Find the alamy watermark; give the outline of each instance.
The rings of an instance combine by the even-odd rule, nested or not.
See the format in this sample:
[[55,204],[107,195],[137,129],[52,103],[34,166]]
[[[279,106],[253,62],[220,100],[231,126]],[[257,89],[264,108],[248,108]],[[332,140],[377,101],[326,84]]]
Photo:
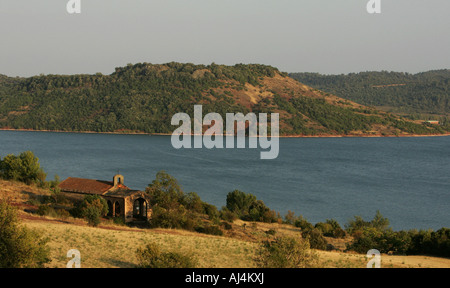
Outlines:
[[79,250],[75,249],[72,249],[67,252],[67,258],[73,258],[67,263],[66,268],[81,268],[81,254]]
[[69,0],[67,4],[66,5],[66,9],[69,14],[80,14],[81,12],[81,0]]
[[378,250],[374,249],[368,251],[366,257],[371,260],[367,263],[367,268],[381,268],[381,254]]
[[381,12],[381,0],[370,0],[367,4],[366,8],[368,13],[373,14],[380,14]]
[[[260,156],[261,159],[274,159],[278,157],[279,151],[279,113],[271,113],[270,119],[271,123],[270,128],[270,138],[268,135],[268,117],[267,113],[259,113],[259,121],[255,113],[249,113],[245,116],[241,113],[226,113],[226,125],[224,131],[224,122],[222,116],[217,113],[209,113],[203,119],[202,105],[195,105],[194,108],[193,132],[192,130],[191,117],[186,113],[178,113],[173,116],[171,122],[172,125],[180,125],[172,134],[171,142],[173,147],[177,149],[185,148],[186,149],[195,148],[199,149],[204,147],[208,149],[216,148],[220,149],[225,148],[235,148],[235,139],[236,141],[236,148],[246,148],[246,131],[248,131],[248,140],[250,149],[254,149],[259,147],[268,151],[261,151]],[[211,126],[204,134],[203,132],[203,126]],[[224,133],[226,138],[224,144]]]
[[[66,9],[69,14],[80,14],[81,12],[81,0],[69,0],[66,5]],[[369,0],[366,7],[368,13],[373,14],[380,14],[381,12],[381,0]]]

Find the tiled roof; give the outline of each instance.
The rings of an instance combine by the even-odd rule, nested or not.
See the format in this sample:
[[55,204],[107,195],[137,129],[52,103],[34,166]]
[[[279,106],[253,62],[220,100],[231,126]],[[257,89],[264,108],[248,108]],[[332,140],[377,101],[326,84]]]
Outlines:
[[[68,192],[88,194],[97,194],[101,195],[105,193],[109,190],[114,187],[113,182],[107,181],[78,178],[74,178],[70,177],[65,180],[59,184],[59,188],[63,191]],[[120,184],[121,188],[129,189],[129,188]]]

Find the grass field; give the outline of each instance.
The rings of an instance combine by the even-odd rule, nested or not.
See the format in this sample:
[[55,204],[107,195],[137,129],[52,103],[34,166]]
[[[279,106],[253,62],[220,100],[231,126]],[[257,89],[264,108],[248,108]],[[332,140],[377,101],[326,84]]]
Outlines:
[[[233,229],[226,232],[225,236],[214,236],[181,230],[161,229],[143,229],[114,225],[110,222],[104,222],[97,228],[89,227],[83,219],[68,218],[63,220],[47,217],[43,217],[27,212],[31,208],[30,199],[34,199],[39,195],[48,194],[44,190],[22,184],[0,180],[0,198],[7,198],[15,206],[19,208],[19,214],[23,225],[36,230],[49,239],[48,245],[51,251],[51,262],[46,267],[64,268],[70,259],[66,257],[68,249],[76,249],[80,250],[82,267],[103,268],[112,267],[125,268],[136,267],[137,261],[135,253],[137,249],[149,243],[155,243],[160,246],[163,251],[172,251],[191,255],[195,257],[200,267],[225,268],[248,268],[255,267],[254,257],[261,241],[273,237],[264,232],[275,229],[277,236],[300,236],[300,230],[292,226],[283,224],[252,223],[238,220],[233,223]],[[382,267],[391,268],[450,268],[450,259],[424,256],[400,256],[382,255],[381,262]],[[318,267],[331,268],[365,268],[368,261],[364,255],[348,253],[337,251],[315,251],[319,257]],[[345,243],[348,239],[341,239],[331,243],[336,247],[345,247]]]
[[[197,259],[200,267],[225,268],[247,268],[256,267],[253,260],[258,243],[225,237],[212,236],[178,230],[158,229],[138,229],[126,228],[122,230],[115,230],[111,228],[97,228],[68,224],[60,224],[36,220],[28,221],[24,223],[27,227],[39,230],[49,239],[52,261],[47,267],[63,268],[70,259],[66,257],[67,251],[71,249],[77,249],[81,252],[82,267],[91,267],[100,268],[115,267],[128,268],[137,266],[135,254],[136,249],[152,242],[157,244],[165,251],[174,251],[192,255]],[[387,268],[450,268],[450,259],[424,256],[400,256],[382,255],[382,267]],[[317,251],[319,258],[319,267],[330,268],[366,268],[367,261],[364,255],[339,252]]]

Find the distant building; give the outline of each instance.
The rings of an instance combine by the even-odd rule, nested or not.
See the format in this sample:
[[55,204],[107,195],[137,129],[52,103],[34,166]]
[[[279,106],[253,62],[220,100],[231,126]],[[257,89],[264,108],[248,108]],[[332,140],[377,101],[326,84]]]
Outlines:
[[99,195],[107,201],[109,210],[108,216],[115,217],[122,217],[125,223],[142,220],[149,220],[151,215],[151,210],[149,206],[149,200],[147,195],[144,191],[132,190],[124,185],[124,176],[120,175],[115,175],[112,182],[108,181],[77,178],[70,177],[59,184],[59,187],[63,193],[70,198],[80,200],[86,195]]

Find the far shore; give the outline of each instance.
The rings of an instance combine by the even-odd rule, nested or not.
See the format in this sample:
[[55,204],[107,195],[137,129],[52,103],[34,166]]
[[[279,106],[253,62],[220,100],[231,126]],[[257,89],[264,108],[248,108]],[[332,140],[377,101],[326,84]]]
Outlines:
[[[367,134],[360,134],[338,135],[332,134],[310,135],[286,135],[278,136],[278,138],[378,138],[397,137],[395,138],[404,137],[431,137],[446,136],[450,136],[450,131],[449,133],[439,134],[401,134],[397,135]],[[127,131],[104,132],[86,131],[72,131],[50,130],[19,129],[5,128],[0,128],[0,131],[10,131],[33,132],[40,132],[63,133],[68,133],[91,134],[101,134],[124,135],[138,135],[161,136],[172,136],[172,133],[150,133]],[[191,134],[191,136],[202,136],[199,134]],[[228,136],[226,133],[224,136]],[[260,135],[255,137],[261,137]]]

